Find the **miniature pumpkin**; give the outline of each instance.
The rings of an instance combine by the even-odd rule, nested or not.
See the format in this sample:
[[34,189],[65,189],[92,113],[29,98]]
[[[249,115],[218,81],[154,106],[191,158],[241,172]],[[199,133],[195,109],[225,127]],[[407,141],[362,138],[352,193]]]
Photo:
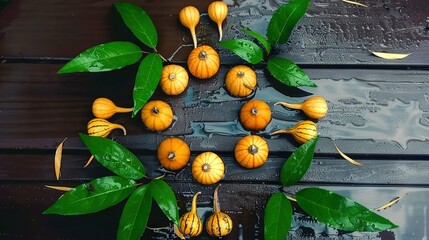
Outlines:
[[159,160],[161,164],[165,169],[174,171],[182,168],[186,166],[189,161],[190,155],[190,149],[187,143],[179,138],[172,137],[165,139],[159,144],[157,154]]
[[218,185],[215,190],[214,192],[213,203],[213,214],[208,217],[206,223],[206,229],[207,233],[211,236],[218,237],[222,237],[227,235],[232,231],[233,225],[232,219],[225,213],[221,212],[218,197],[218,192],[220,185]]
[[203,152],[195,158],[192,164],[192,174],[195,179],[200,183],[206,185],[213,184],[221,180],[224,175],[225,167],[223,162],[221,158],[216,154],[212,152]]
[[238,141],[235,147],[234,154],[235,152],[235,157],[238,163],[242,166],[246,168],[256,168],[262,166],[266,161],[268,156],[269,150],[267,142],[261,137],[257,135],[250,135],[242,138]]
[[318,119],[323,118],[326,114],[328,110],[327,102],[326,101],[323,97],[317,96],[313,96],[303,101],[305,102],[295,104],[291,103],[283,102],[278,102],[274,104],[277,105],[277,104],[293,109],[299,109],[303,111],[306,115],[314,119]]
[[209,4],[208,9],[208,14],[211,20],[215,22],[217,24],[219,33],[219,41],[223,40],[222,39],[223,34],[222,29],[222,24],[225,19],[226,19],[228,12],[228,8],[226,4],[222,1],[216,1]]
[[172,124],[173,120],[173,112],[171,106],[165,102],[158,100],[153,100],[146,103],[141,112],[141,117],[143,122],[146,127],[152,130],[157,131],[161,131],[166,129]]
[[197,46],[197,42],[195,30],[196,27],[199,22],[200,18],[200,14],[198,10],[198,9],[193,6],[185,6],[179,13],[179,19],[182,24],[186,27],[190,29],[190,30],[194,45],[194,48],[198,47]]
[[132,112],[134,108],[129,108],[117,107],[114,103],[114,102],[107,98],[104,98],[100,97],[102,98],[98,98],[93,102],[92,109],[93,115],[97,118],[107,119],[111,117],[116,113],[121,113]]
[[89,136],[107,137],[110,133],[112,130],[120,128],[123,132],[125,136],[126,134],[126,130],[122,125],[109,122],[110,121],[100,118],[95,118],[91,120],[90,120],[87,125],[87,131]]
[[186,88],[188,84],[189,78],[189,76],[186,70],[181,66],[173,64],[171,64],[163,67],[162,71],[162,75],[160,80],[160,84],[162,91],[168,95],[178,95],[182,93]]
[[244,65],[239,65],[230,69],[227,74],[225,81],[225,85],[229,93],[234,96],[239,97],[245,97],[251,94],[256,85],[257,79],[255,72],[249,67]]
[[268,124],[271,120],[271,110],[268,104],[261,100],[253,99],[243,105],[240,111],[240,121],[246,129],[258,131],[264,129]]
[[188,68],[191,74],[196,77],[202,79],[206,79],[211,77],[215,75],[218,71],[220,67],[220,59],[218,53],[211,47],[207,45],[202,45],[192,50],[188,57],[187,64],[188,64]]
[[285,133],[291,134],[296,141],[301,144],[302,144],[314,138],[318,135],[317,129],[317,125],[313,122],[309,120],[299,121],[295,126],[287,129],[278,130],[271,133],[271,135],[273,135]]
[[187,235],[191,237],[195,237],[201,234],[203,227],[203,226],[202,222],[197,213],[197,209],[196,204],[197,198],[201,193],[202,192],[197,192],[193,197],[192,201],[191,210],[188,212],[182,215],[179,220],[179,231],[183,234]]

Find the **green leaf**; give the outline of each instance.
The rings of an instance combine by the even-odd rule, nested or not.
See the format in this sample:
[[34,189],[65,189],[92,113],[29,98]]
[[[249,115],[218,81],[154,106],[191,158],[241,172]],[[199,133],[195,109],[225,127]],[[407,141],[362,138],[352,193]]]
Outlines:
[[80,185],[62,195],[56,202],[43,212],[43,214],[75,215],[86,214],[97,212],[103,210],[120,202],[130,195],[136,187],[136,181],[124,179],[118,176],[109,176],[92,180],[91,182]]
[[221,41],[219,45],[233,52],[241,58],[246,61],[252,64],[256,64],[262,61],[263,59],[263,53],[261,49],[258,45],[251,41],[244,39],[236,39],[232,40]]
[[282,44],[287,42],[290,36],[292,31],[297,23],[307,10],[310,0],[294,0],[290,2],[279,7],[273,15],[268,25],[267,30],[267,35],[268,39],[272,46],[278,44]]
[[121,16],[126,25],[139,40],[147,46],[151,48],[156,48],[158,41],[158,36],[157,31],[149,15],[140,7],[134,4],[130,3],[115,3],[114,5]]
[[128,200],[125,205],[120,219],[117,235],[117,240],[128,240],[133,239],[137,240],[141,238],[146,228],[152,205],[152,199],[151,195],[148,190],[148,184],[139,187],[133,192]]
[[122,68],[128,65],[134,64],[141,58],[142,54],[142,50],[136,45],[130,42],[122,42],[118,41],[116,42],[111,42],[98,45],[88,49],[81,53],[76,57],[64,65],[58,72],[59,73],[86,72],[101,72],[114,70]]
[[258,40],[264,47],[267,53],[267,55],[269,55],[271,50],[271,46],[267,39],[263,36],[257,32],[253,31],[249,29],[244,30],[242,31],[244,32]]
[[285,85],[293,87],[307,86],[310,87],[317,87],[317,85],[310,80],[308,76],[304,73],[302,69],[297,66],[296,64],[289,60],[284,58],[272,58],[268,60],[268,69],[272,76],[280,82]]
[[137,180],[143,178],[145,174],[145,169],[143,165],[137,157],[132,153],[121,145],[109,139],[96,136],[89,136],[84,134],[80,134],[81,139],[89,149],[91,153],[95,158],[99,162],[104,166],[116,174],[124,178],[129,179]]
[[299,205],[305,212],[314,217],[319,221],[325,223],[331,227],[347,231],[355,231],[376,232],[399,227],[386,219],[358,203],[328,190],[316,188],[307,188],[301,190],[296,194],[296,198]]
[[291,226],[292,218],[292,207],[290,202],[284,194],[277,192],[271,196],[265,208],[264,217],[264,239],[271,240],[282,240],[286,239],[289,230]]
[[149,99],[155,91],[158,84],[160,80],[162,71],[162,60],[158,54],[151,53],[146,56],[142,61],[139,67],[136,77],[135,84],[133,92],[134,105],[134,109],[132,114],[133,118],[137,113],[145,104]]
[[300,180],[305,174],[309,168],[313,158],[314,152],[315,147],[320,136],[318,136],[310,140],[303,144],[298,148],[291,154],[285,163],[282,168],[280,178],[281,176],[281,181],[284,186],[290,186],[294,185],[300,181]]
[[164,213],[174,224],[179,225],[179,214],[178,210],[177,201],[174,193],[170,186],[164,181],[159,179],[155,179],[150,182],[149,186],[150,192],[153,198],[160,208]]

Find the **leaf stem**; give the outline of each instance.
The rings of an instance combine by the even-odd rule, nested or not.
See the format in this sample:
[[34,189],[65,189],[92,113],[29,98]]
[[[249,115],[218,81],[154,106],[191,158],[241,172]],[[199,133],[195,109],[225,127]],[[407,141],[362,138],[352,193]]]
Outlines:
[[164,62],[168,62],[168,60],[160,54],[156,48],[154,48],[155,53],[157,53]]

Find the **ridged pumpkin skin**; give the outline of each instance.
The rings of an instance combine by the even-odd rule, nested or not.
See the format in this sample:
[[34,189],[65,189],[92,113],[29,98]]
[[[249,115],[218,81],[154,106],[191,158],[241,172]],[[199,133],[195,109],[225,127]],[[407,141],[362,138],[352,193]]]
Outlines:
[[160,84],[162,91],[168,95],[178,95],[182,93],[186,88],[188,84],[189,80],[189,76],[186,70],[186,69],[179,65],[171,64],[163,67],[162,72],[160,83]]
[[210,236],[219,237],[225,236],[229,234],[232,230],[233,226],[233,222],[231,218],[226,214],[222,212],[216,212],[211,215],[208,218],[206,222],[206,230],[207,232]]
[[225,167],[223,162],[221,158],[216,154],[212,152],[204,152],[197,156],[194,160],[192,164],[192,174],[195,179],[200,183],[206,185],[213,184],[221,180],[224,175]]
[[158,100],[153,100],[146,103],[141,112],[141,117],[144,124],[147,128],[156,131],[161,131],[166,129],[172,124],[173,120],[173,112],[171,106],[165,102]]
[[250,135],[242,138],[238,141],[235,147],[234,154],[235,152],[235,157],[238,163],[242,166],[246,168],[257,168],[263,165],[266,161],[268,157],[269,149],[267,142],[261,137],[257,135]]
[[316,123],[313,122],[309,120],[299,121],[295,126],[287,129],[278,130],[270,134],[273,135],[277,134],[286,133],[291,134],[296,141],[300,144],[302,144],[314,138],[318,135],[317,127]]
[[225,80],[225,85],[228,91],[232,96],[241,97],[245,97],[251,94],[257,83],[257,78],[255,73],[250,67],[243,65],[239,65],[230,69],[227,74]]
[[197,47],[197,40],[195,30],[196,27],[199,22],[200,18],[200,14],[198,10],[198,9],[193,6],[187,6],[183,8],[182,8],[180,12],[179,13],[179,19],[182,24],[190,30],[194,45],[194,49],[195,48]]
[[93,115],[97,118],[107,119],[111,117],[116,113],[121,113],[132,112],[134,108],[124,108],[116,106],[113,101],[109,100],[111,99],[100,97],[102,98],[98,98],[93,102],[92,109]]
[[215,1],[208,5],[208,10],[207,12],[211,20],[215,22],[217,24],[219,33],[219,41],[221,41],[223,35],[222,30],[222,24],[225,19],[226,19],[228,12],[228,6],[222,1]]
[[182,234],[187,235],[191,237],[195,237],[201,234],[203,228],[203,224],[201,220],[197,214],[196,202],[198,195],[202,192],[197,192],[193,197],[191,209],[190,211],[182,215],[179,220],[179,230]]
[[262,130],[266,127],[271,120],[271,110],[268,104],[260,100],[255,99],[251,100],[243,105],[240,111],[240,115],[239,117],[242,124],[246,129],[253,130],[257,131]]
[[124,127],[122,125],[109,122],[110,121],[100,118],[95,118],[91,120],[90,120],[87,125],[87,131],[89,136],[93,136],[106,137],[115,129],[120,129],[123,131],[124,135],[126,135],[126,131]]
[[188,68],[191,74],[196,77],[200,79],[207,79],[215,75],[218,71],[220,67],[220,59],[218,53],[211,47],[207,45],[202,45],[192,50],[188,57],[187,64],[188,64]]
[[190,155],[190,149],[187,143],[179,138],[172,137],[164,139],[159,145],[157,152],[158,159],[163,167],[168,170],[175,171],[181,169],[187,165],[189,161]]
[[317,96],[313,96],[300,103],[295,103],[279,102],[275,104],[275,105],[279,104],[285,107],[287,107],[293,109],[299,109],[303,111],[306,115],[314,119],[318,119],[322,118],[326,115],[328,110],[328,106],[326,101],[323,97]]

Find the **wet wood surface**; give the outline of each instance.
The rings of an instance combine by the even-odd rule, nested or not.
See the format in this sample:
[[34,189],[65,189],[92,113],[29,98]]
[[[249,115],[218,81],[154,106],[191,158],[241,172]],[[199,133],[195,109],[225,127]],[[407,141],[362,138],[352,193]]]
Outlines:
[[[177,172],[169,172],[161,167],[156,157],[156,150],[160,141],[169,136],[179,136],[189,144],[192,151],[191,160],[202,151],[216,151],[224,160],[227,170],[220,193],[222,209],[231,215],[236,225],[233,231],[226,239],[263,239],[263,209],[270,195],[279,190],[292,194],[301,188],[315,186],[330,189],[372,208],[382,205],[395,197],[404,196],[398,204],[379,213],[395,222],[401,228],[375,233],[355,233],[337,231],[311,219],[294,204],[295,215],[288,239],[421,239],[427,235],[426,220],[429,194],[429,97],[429,32],[426,28],[429,6],[423,0],[362,2],[370,6],[365,8],[338,1],[314,1],[294,32],[289,43],[273,50],[273,55],[289,58],[301,66],[318,87],[293,89],[281,86],[266,72],[264,63],[254,67],[258,77],[258,88],[249,98],[230,97],[224,86],[224,78],[231,66],[243,63],[240,59],[218,45],[216,28],[205,13],[210,1],[134,1],[148,12],[157,27],[160,40],[158,50],[171,61],[183,65],[192,46],[188,31],[178,22],[178,13],[182,6],[195,4],[203,15],[197,31],[199,42],[212,45],[220,52],[222,67],[216,76],[208,80],[191,79],[187,90],[179,96],[168,97],[158,89],[152,98],[167,101],[172,105],[176,119],[169,129],[158,133],[147,130],[137,115],[134,119],[128,114],[119,114],[108,120],[123,125],[127,130],[127,136],[115,130],[110,137],[134,152],[146,167],[149,179],[163,175],[175,191],[181,213],[185,212],[193,193],[203,191],[197,207],[201,216],[211,211],[211,197],[215,186],[203,186],[193,180],[189,167]],[[86,123],[92,118],[91,103],[97,97],[108,97],[120,106],[132,107],[132,95],[136,66],[130,66],[118,71],[101,73],[57,74],[58,69],[67,61],[89,47],[105,42],[120,40],[139,42],[126,29],[113,7],[114,0],[43,1],[13,0],[0,11],[0,150],[0,239],[115,239],[123,203],[96,214],[69,217],[42,215],[42,211],[49,207],[63,193],[44,187],[48,185],[74,186],[112,173],[96,162],[83,169],[90,154],[78,137],[78,133],[86,133]],[[290,126],[307,117],[300,112],[273,105],[278,101],[299,102],[311,95],[319,95],[328,99],[329,114],[317,122],[321,137],[310,169],[299,185],[283,189],[279,181],[279,172],[286,159],[298,146],[291,136],[269,136],[270,131]],[[258,133],[269,141],[270,157],[261,168],[250,170],[239,167],[232,153],[235,143],[250,132],[242,129],[237,117],[242,104],[252,98],[263,99],[272,107],[273,120],[265,131]],[[272,14],[281,1],[226,1],[231,11],[224,26],[224,39],[247,37],[240,30],[246,27],[263,33]],[[154,209],[149,220],[149,227],[170,227],[162,230],[147,230],[142,239],[175,239],[169,224],[158,208]],[[53,166],[55,149],[65,137],[61,180],[56,181]],[[384,60],[371,55],[369,50],[412,53],[409,57],[398,61]],[[362,163],[364,167],[352,166],[335,151],[334,143],[352,158]],[[205,232],[200,239],[210,239]]]

